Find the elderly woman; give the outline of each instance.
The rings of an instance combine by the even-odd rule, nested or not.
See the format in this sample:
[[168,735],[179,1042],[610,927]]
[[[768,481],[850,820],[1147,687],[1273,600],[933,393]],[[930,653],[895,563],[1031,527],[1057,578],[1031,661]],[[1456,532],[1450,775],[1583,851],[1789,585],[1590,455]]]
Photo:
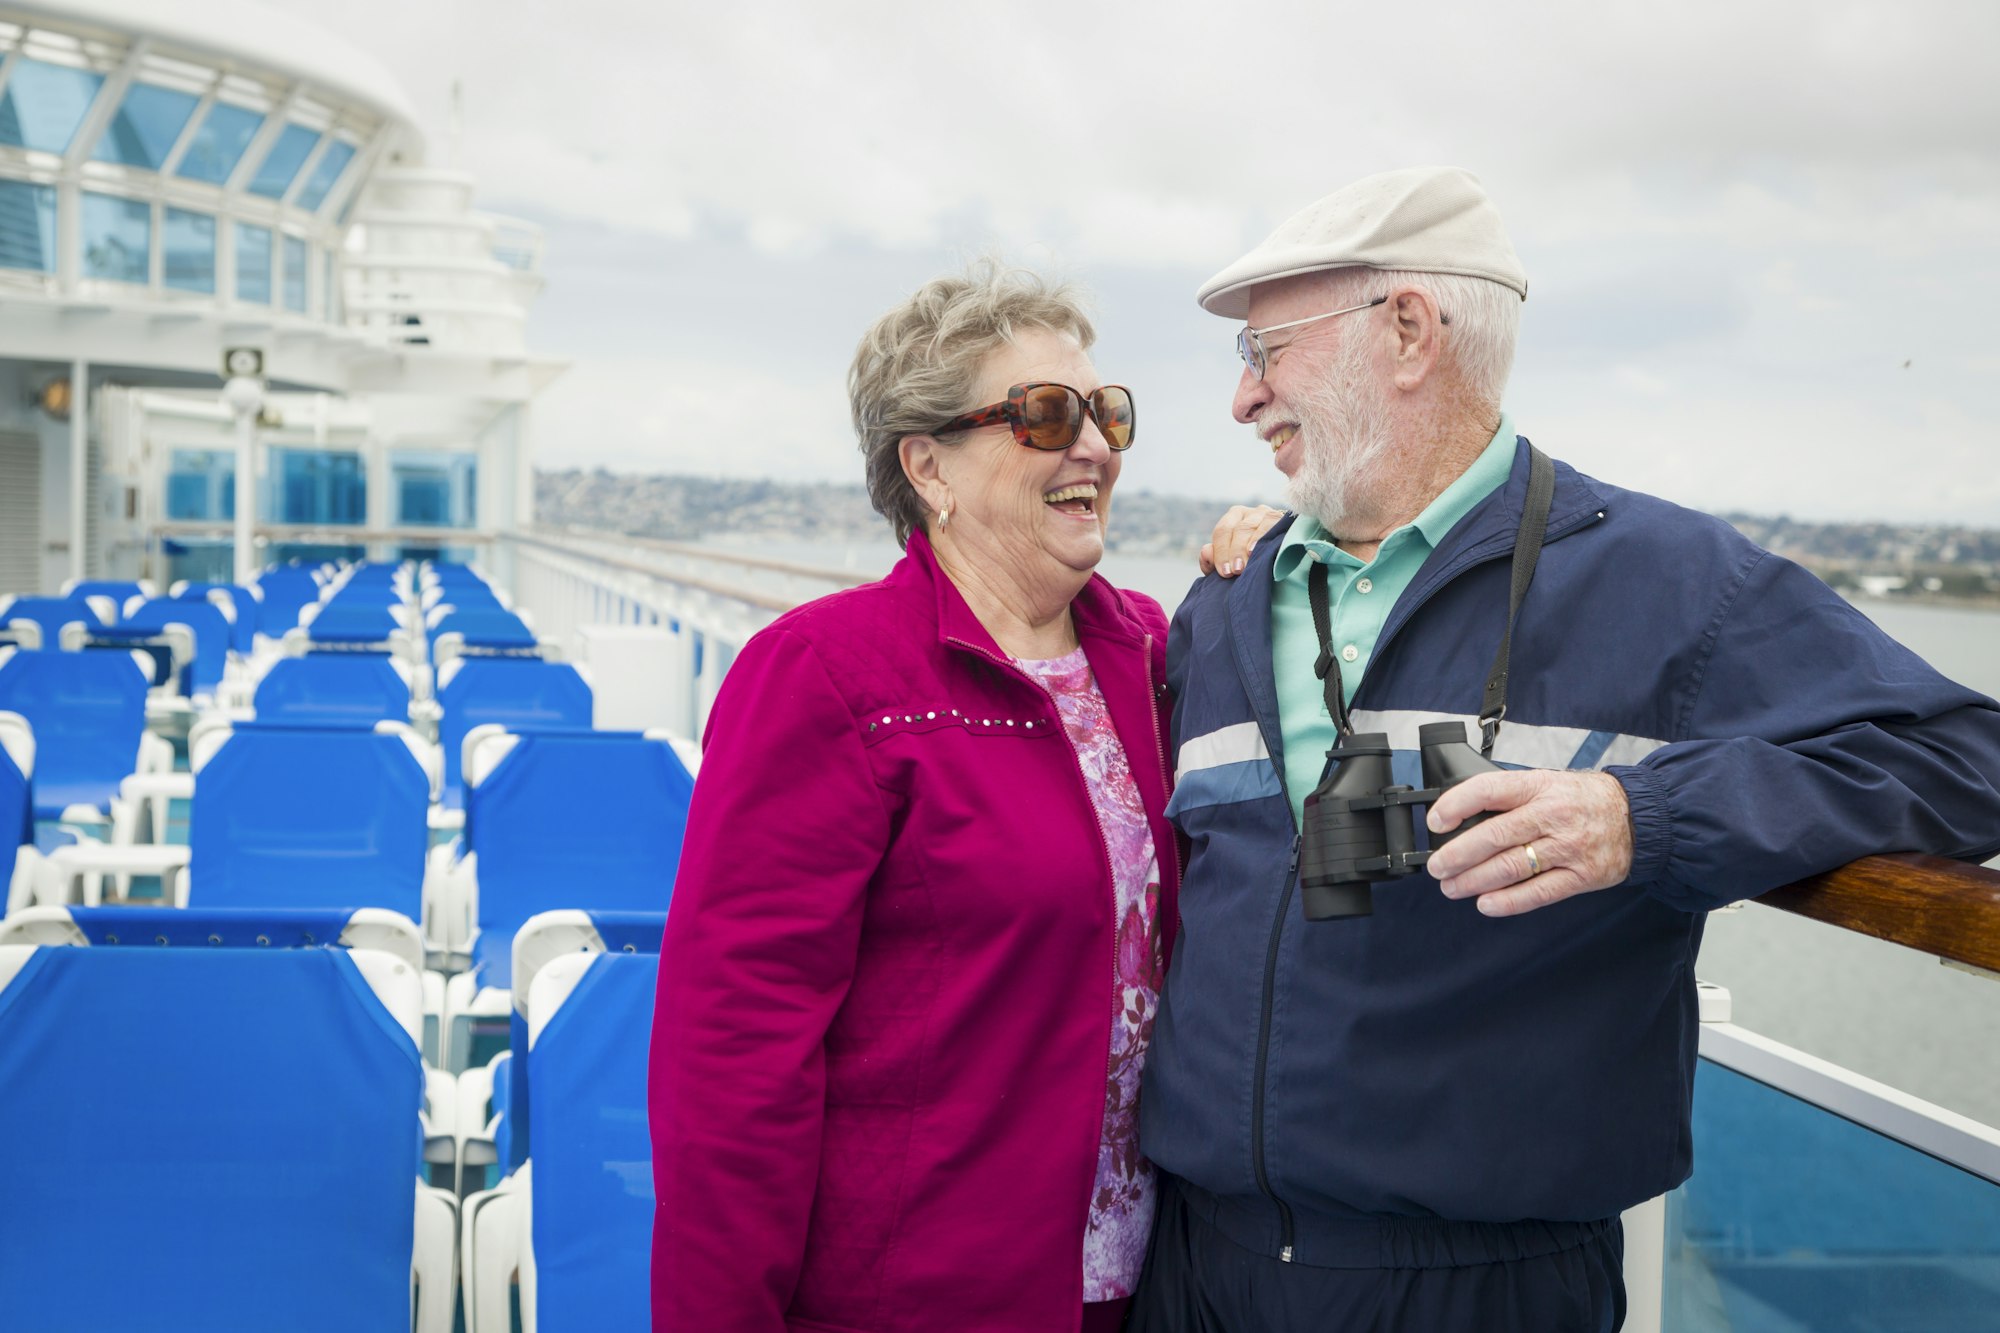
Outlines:
[[1112,494],[1136,429],[1131,393],[1101,380],[1088,354],[1094,330],[1068,288],[989,266],[932,282],[877,322],[861,342],[848,381],[872,499],[905,544],[906,556],[884,580],[798,607],[752,638],[732,666],[712,710],[662,954],[652,1054],[656,1189],[653,1294],[656,1330],[1064,1330],[1116,1328],[1139,1273],[1153,1213],[1153,1174],[1137,1151],[1136,1092],[1175,920],[1177,857],[1169,823],[1163,616],[1157,603],[1096,578]]

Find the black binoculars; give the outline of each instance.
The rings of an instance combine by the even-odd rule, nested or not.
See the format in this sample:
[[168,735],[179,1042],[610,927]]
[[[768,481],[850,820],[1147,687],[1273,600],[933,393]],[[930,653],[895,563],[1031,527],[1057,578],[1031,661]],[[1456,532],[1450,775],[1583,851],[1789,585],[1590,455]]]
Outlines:
[[[1300,865],[1304,916],[1313,921],[1371,915],[1373,881],[1411,875],[1427,863],[1430,853],[1415,848],[1413,807],[1432,803],[1448,788],[1476,774],[1503,771],[1469,744],[1463,722],[1425,724],[1418,729],[1423,788],[1394,784],[1391,763],[1392,752],[1386,733],[1350,734],[1328,754],[1335,767],[1304,802]],[[1486,812],[1468,818],[1451,833],[1431,836],[1439,846],[1490,816]]]

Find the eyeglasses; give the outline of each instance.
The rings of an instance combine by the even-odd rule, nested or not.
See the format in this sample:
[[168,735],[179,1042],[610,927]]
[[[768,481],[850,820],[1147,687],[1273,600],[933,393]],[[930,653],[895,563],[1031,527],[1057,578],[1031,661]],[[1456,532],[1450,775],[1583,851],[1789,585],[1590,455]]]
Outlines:
[[1244,327],[1237,336],[1237,351],[1254,378],[1260,380],[1265,376],[1271,352],[1283,350],[1291,340],[1275,349],[1267,348],[1263,340],[1265,334],[1327,319],[1384,304],[1389,298],[1385,295],[1368,302],[1327,313],[1259,328]]
[[1087,396],[1067,385],[1051,382],[1032,382],[1011,386],[1006,401],[959,416],[936,428],[934,433],[942,435],[1005,422],[1019,445],[1043,451],[1066,451],[1080,436],[1086,415],[1095,421],[1109,448],[1117,452],[1130,448],[1135,435],[1135,410],[1130,390],[1118,385],[1103,386]]

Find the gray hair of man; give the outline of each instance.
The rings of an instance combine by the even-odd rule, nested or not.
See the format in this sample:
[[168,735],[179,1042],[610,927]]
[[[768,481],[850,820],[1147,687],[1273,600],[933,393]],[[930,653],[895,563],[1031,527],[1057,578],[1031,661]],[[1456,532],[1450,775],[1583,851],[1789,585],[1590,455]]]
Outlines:
[[1332,270],[1327,275],[1331,308],[1364,302],[1407,285],[1429,292],[1446,321],[1440,358],[1466,408],[1497,419],[1513,364],[1523,301],[1513,289],[1484,278],[1445,273],[1374,269],[1356,266]]
[[1041,329],[1071,335],[1086,351],[1096,339],[1079,287],[987,257],[973,262],[964,272],[935,278],[876,321],[860,340],[847,379],[851,415],[864,461],[867,488],[873,507],[891,522],[899,545],[906,545],[911,532],[923,527],[931,511],[903,471],[900,441],[911,435],[932,434],[941,423],[986,404],[972,402],[985,357],[1026,329]]

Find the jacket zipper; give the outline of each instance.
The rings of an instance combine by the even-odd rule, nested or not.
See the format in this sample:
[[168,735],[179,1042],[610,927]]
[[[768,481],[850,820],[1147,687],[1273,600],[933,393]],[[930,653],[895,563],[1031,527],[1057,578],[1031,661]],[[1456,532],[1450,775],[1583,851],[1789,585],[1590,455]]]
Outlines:
[[[1282,931],[1296,884],[1302,844],[1302,833],[1296,830],[1286,877],[1268,940],[1261,998],[1258,1042],[1253,1089],[1252,1148],[1253,1169],[1260,1191],[1278,1208],[1281,1230],[1280,1261],[1290,1263],[1294,1259],[1295,1230],[1292,1212],[1270,1185],[1265,1158],[1265,1095],[1268,1073],[1268,1048],[1274,1001],[1275,974]],[[1439,575],[1377,644],[1370,661],[1377,659],[1393,637],[1433,595],[1468,570],[1512,551],[1511,542],[1504,547],[1480,548]],[[1553,540],[1601,516],[1600,510],[1548,533],[1544,540]],[[1290,808],[1288,788],[1281,765],[1275,766],[1287,812]]]
[[[1117,937],[1120,919],[1118,910],[1116,870],[1112,863],[1108,837],[1075,748],[1064,734],[1062,738],[1097,830],[1111,898],[1111,976],[1114,997],[1119,987]],[[1118,1019],[1113,1011],[1105,1033],[1105,1075],[1099,1086],[1098,1114],[1093,1126],[1089,1153],[1090,1178],[1085,1191],[1084,1223],[1087,1231],[1090,1199],[1094,1191],[1098,1157],[1103,1143],[1104,1103],[1113,1069],[1113,1057],[1110,1037]],[[1024,671],[1011,660],[956,637],[948,637],[946,641],[986,658],[1035,687],[1049,700],[1056,717],[1055,726],[1063,731],[1059,704],[1047,686]],[[1148,674],[1150,678],[1150,657],[1148,653]],[[1157,714],[1155,710],[1154,717],[1157,734]]]
[[1281,1245],[1278,1257],[1283,1262],[1292,1262],[1294,1254],[1294,1220],[1288,1205],[1276,1195],[1268,1176],[1265,1158],[1265,1092],[1267,1080],[1268,1049],[1274,998],[1274,980],[1282,931],[1296,884],[1303,834],[1295,833],[1290,860],[1277,911],[1269,934],[1263,983],[1253,1099],[1252,1142],[1253,1166],[1259,1190],[1278,1208],[1281,1227]]
[[[1269,1039],[1273,1016],[1275,974],[1282,932],[1295,886],[1303,836],[1296,824],[1291,856],[1269,932],[1261,993],[1258,1033],[1252,1093],[1251,1145],[1253,1173],[1258,1189],[1279,1213],[1281,1244],[1278,1257],[1282,1263],[1294,1261],[1294,1219],[1288,1204],[1276,1194],[1268,1175],[1265,1152],[1265,1110]],[[1264,731],[1262,719],[1256,718],[1258,728],[1272,757],[1285,811],[1291,813],[1289,790],[1282,764],[1274,757],[1282,752],[1282,735],[1280,731],[1278,748],[1271,748],[1272,737]]]
[[[1147,633],[1144,639],[1145,685],[1155,741],[1155,751],[1163,782],[1162,792],[1170,795],[1174,781],[1167,762],[1167,750],[1159,718],[1158,696],[1151,672],[1151,646],[1155,637]],[[1176,888],[1176,922],[1177,934],[1182,923],[1178,903],[1178,886],[1185,877],[1185,867],[1178,837],[1169,837],[1177,869]]]

